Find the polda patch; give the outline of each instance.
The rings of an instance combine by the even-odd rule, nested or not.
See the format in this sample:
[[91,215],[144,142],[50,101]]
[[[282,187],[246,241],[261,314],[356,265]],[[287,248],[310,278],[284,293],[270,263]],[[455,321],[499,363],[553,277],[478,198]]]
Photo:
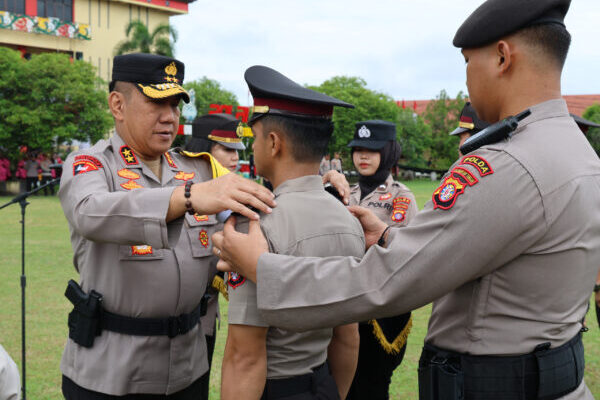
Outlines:
[[152,246],[146,245],[139,245],[135,246],[131,246],[131,254],[132,256],[137,255],[149,255],[153,254],[153,250]]
[[134,152],[128,146],[124,145],[123,147],[122,145],[119,151],[122,158],[126,165],[137,165],[139,164]]
[[73,176],[89,172],[98,170],[103,167],[102,163],[96,158],[88,155],[79,155],[75,157],[73,165]]
[[245,283],[246,279],[246,278],[239,274],[235,272],[229,272],[228,274],[228,278],[227,283],[230,287],[235,289]]
[[451,175],[450,174],[434,192],[432,198],[434,209],[439,208],[445,210],[451,209],[455,204],[457,199],[464,191],[466,184],[462,183],[459,179]]
[[165,158],[168,164],[171,168],[177,168],[177,167],[173,160],[171,155],[168,153],[164,153]]
[[180,171],[175,175],[174,179],[185,181],[186,181],[190,180],[194,178],[195,174],[194,172],[186,172]]
[[119,176],[126,179],[131,180],[139,179],[140,177],[140,175],[139,174],[135,172],[125,168],[118,171],[117,174]]
[[483,158],[479,156],[473,155],[463,157],[460,163],[462,165],[470,165],[476,168],[479,173],[481,177],[488,175],[495,173],[494,172],[490,164]]
[[141,188],[143,188],[144,187],[133,180],[129,180],[128,182],[124,183],[123,182],[120,186],[127,190],[131,190]]
[[206,230],[202,229],[199,234],[199,240],[201,244],[204,248],[207,248],[209,244],[209,239],[208,234]]

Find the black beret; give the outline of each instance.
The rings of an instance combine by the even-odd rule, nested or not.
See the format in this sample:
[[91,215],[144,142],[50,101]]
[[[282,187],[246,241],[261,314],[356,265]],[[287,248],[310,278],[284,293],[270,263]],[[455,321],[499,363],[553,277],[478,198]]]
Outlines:
[[169,57],[151,54],[141,53],[133,53],[131,54],[121,55],[115,56],[113,61],[112,80],[109,89],[113,90],[115,82],[120,81],[134,83],[136,88],[143,94],[152,99],[162,99],[174,96],[180,96],[188,104],[190,100],[189,95],[181,85],[183,84],[185,68],[182,62]]
[[228,148],[239,150],[243,150],[247,147],[242,143],[243,127],[240,120],[229,114],[209,114],[198,117],[192,122],[192,138],[201,138],[211,140],[220,144]]
[[460,48],[474,48],[486,45],[526,27],[543,24],[558,24],[564,26],[564,18],[570,6],[571,0],[487,0],[468,17],[458,30],[453,41],[454,46]]
[[304,87],[291,80],[282,74],[266,66],[254,66],[247,69],[244,76],[254,100],[253,114],[250,123],[267,114],[285,116],[309,118],[331,119],[334,105],[349,108],[355,108],[351,104]]
[[474,134],[484,129],[490,125],[490,124],[480,119],[479,118],[475,110],[472,106],[470,102],[467,102],[463,108],[459,120],[459,126],[455,130],[450,133],[450,135],[457,135],[461,133],[469,131]]
[[390,122],[381,120],[370,120],[356,123],[355,126],[355,131],[353,140],[348,145],[348,147],[361,147],[369,149],[376,150],[383,148],[389,141],[396,141],[396,125]]

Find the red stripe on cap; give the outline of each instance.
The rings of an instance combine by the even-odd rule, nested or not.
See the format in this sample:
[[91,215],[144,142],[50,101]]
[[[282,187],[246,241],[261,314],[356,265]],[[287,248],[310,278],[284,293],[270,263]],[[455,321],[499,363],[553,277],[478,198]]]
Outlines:
[[237,139],[238,137],[236,132],[234,131],[220,130],[212,130],[211,133],[212,136],[215,136],[223,138],[232,138]]
[[460,119],[461,122],[473,123],[473,118],[466,116],[461,116]]
[[254,98],[254,106],[267,106],[273,109],[295,113],[302,114],[331,117],[333,113],[333,105],[316,104],[312,104],[290,100],[280,99]]

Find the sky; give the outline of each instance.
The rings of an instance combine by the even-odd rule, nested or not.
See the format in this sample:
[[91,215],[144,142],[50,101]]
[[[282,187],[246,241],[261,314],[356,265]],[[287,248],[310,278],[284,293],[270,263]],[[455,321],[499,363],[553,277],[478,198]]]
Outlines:
[[[265,65],[277,70],[298,83],[316,85],[336,75],[357,76],[363,78],[369,88],[387,94],[398,100],[418,100],[433,99],[444,88],[452,98],[460,91],[467,92],[465,82],[465,63],[460,51],[452,46],[452,40],[458,27],[483,1],[478,0],[255,0],[250,2],[241,0],[219,1],[197,0],[189,5],[189,14],[170,18],[179,33],[175,56],[186,64],[186,81],[207,77],[218,81],[226,89],[234,93],[241,105],[249,105],[251,101],[243,76],[245,70],[252,65]],[[563,75],[563,95],[600,94],[600,2],[596,0],[573,0],[565,23],[573,38]]]

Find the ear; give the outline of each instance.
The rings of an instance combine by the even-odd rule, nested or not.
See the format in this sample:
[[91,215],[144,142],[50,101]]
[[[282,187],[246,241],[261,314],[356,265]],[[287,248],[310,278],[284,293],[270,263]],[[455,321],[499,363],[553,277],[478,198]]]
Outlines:
[[123,94],[119,92],[114,91],[109,94],[108,101],[109,108],[115,120],[120,121],[124,121],[125,97]]
[[283,142],[281,136],[278,132],[272,131],[268,134],[268,141],[269,149],[271,153],[271,157],[273,158],[279,155],[281,155],[283,144]]
[[502,75],[507,73],[510,69],[512,65],[514,52],[512,46],[508,41],[500,40],[496,45],[496,64],[498,68],[498,72]]

